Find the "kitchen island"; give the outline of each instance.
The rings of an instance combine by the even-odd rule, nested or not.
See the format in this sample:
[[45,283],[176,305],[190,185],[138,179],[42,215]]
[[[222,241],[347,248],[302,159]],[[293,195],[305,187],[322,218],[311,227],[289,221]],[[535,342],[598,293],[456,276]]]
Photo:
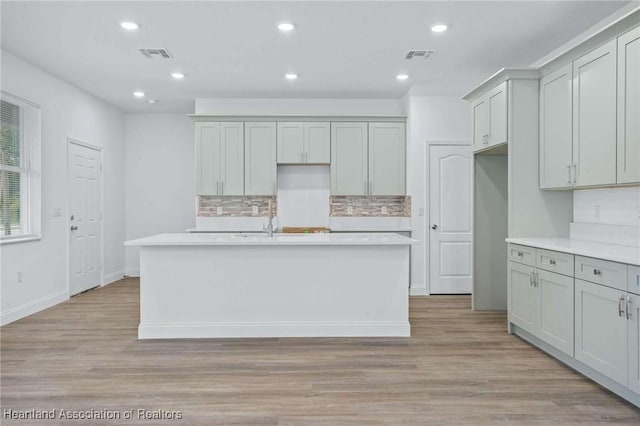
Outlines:
[[322,234],[274,234],[271,238],[265,234],[180,234],[159,235],[128,241],[126,246],[140,246],[140,322],[138,333],[139,339],[170,338],[187,338],[365,336],[410,336],[408,316],[409,264],[409,248],[414,240],[394,233]]

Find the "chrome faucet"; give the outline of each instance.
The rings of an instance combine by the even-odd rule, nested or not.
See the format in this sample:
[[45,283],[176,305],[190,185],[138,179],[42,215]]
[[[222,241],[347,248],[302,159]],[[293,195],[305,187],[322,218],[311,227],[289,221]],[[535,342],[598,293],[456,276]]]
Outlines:
[[273,237],[273,230],[274,232],[273,223],[273,222],[272,199],[271,201],[271,199],[268,200],[268,205],[269,221],[267,226],[263,226],[263,231],[267,233],[268,237]]

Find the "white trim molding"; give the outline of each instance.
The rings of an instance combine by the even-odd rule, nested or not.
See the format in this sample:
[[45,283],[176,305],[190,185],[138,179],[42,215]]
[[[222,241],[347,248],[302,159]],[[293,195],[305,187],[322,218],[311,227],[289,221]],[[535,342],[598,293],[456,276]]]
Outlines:
[[0,325],[4,326],[5,325],[28,316],[34,314],[63,302],[69,299],[68,291],[64,290],[61,290],[57,292],[12,308],[0,314]]

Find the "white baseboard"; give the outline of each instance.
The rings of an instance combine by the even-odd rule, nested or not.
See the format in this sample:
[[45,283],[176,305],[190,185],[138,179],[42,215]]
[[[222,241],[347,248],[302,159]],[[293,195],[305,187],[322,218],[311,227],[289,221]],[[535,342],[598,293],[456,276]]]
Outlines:
[[140,273],[139,269],[127,269],[129,270],[125,270],[125,275],[129,277],[140,277]]
[[276,337],[376,337],[387,336],[410,337],[410,324],[406,322],[337,323],[287,323],[276,322],[272,323],[219,323],[185,324],[158,323],[154,324],[139,324],[138,339],[189,338],[253,338]]
[[411,286],[409,294],[411,295],[409,296],[421,296],[428,295],[428,292],[426,287]]
[[69,296],[67,290],[62,290],[55,293],[26,303],[10,309],[1,313],[0,316],[0,325],[4,326],[5,325],[43,310],[63,302],[69,299]]
[[124,270],[120,270],[109,274],[104,275],[104,281],[103,286],[105,286],[114,282],[121,280],[125,275],[125,271]]

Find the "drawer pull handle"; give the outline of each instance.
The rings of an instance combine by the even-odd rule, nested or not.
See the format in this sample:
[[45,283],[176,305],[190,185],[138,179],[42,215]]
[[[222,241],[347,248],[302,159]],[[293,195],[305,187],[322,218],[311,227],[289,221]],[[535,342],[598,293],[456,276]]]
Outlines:
[[624,317],[625,315],[626,304],[625,303],[625,298],[622,294],[619,298],[618,303],[618,311],[619,317]]
[[626,301],[626,318],[629,320],[633,319],[632,318],[632,302],[630,296],[627,296]]
[[549,265],[554,265],[554,266],[556,265],[556,261],[554,259],[550,259],[549,263],[551,264]]
[[598,276],[602,275],[602,274],[601,270],[597,269],[594,269],[593,272],[594,275],[598,275]]

